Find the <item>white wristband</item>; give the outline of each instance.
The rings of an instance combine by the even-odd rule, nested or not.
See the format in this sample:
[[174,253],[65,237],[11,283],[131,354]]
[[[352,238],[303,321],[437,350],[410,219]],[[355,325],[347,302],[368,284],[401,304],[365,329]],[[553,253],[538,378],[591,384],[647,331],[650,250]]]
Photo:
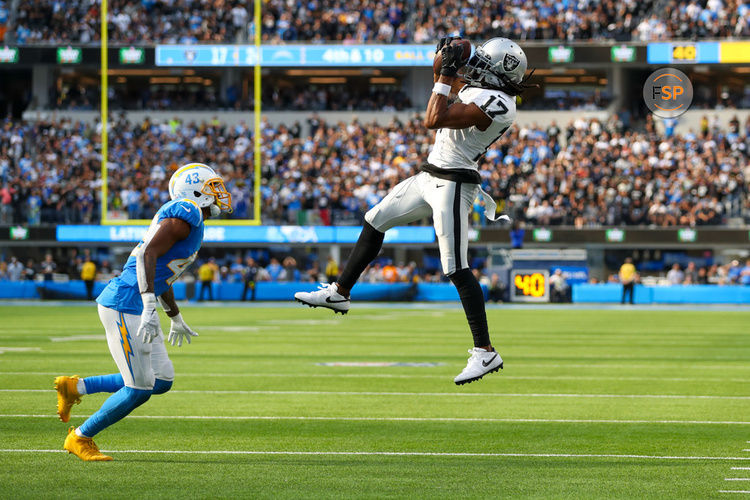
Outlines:
[[151,292],[141,293],[141,297],[144,309],[149,308],[155,308],[157,300],[155,294]]
[[451,86],[443,83],[437,82],[436,82],[433,87],[432,92],[440,95],[449,96],[451,90]]

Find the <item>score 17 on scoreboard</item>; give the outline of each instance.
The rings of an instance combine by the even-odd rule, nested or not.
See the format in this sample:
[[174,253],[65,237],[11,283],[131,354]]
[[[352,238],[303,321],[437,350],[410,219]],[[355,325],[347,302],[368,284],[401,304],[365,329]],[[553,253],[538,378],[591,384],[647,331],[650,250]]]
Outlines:
[[549,302],[549,271],[545,269],[513,269],[510,274],[511,301],[516,302]]

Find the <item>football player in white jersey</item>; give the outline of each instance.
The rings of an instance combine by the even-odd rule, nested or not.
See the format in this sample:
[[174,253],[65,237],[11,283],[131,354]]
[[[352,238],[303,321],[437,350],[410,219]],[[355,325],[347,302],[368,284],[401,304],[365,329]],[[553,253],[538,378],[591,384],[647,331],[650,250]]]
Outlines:
[[[363,229],[344,270],[337,281],[314,292],[299,292],[294,295],[296,300],[313,307],[323,306],[344,314],[350,307],[350,291],[365,268],[380,253],[385,231],[432,215],[439,246],[443,271],[457,288],[474,340],[467,366],[453,381],[458,385],[469,383],[503,367],[503,361],[490,342],[482,289],[468,266],[468,221],[473,202],[478,195],[485,199],[485,215],[491,220],[497,220],[495,201],[481,189],[477,163],[491,145],[503,135],[513,123],[516,113],[516,97],[526,88],[524,76],[527,68],[527,57],[519,45],[505,38],[494,38],[477,47],[473,56],[467,61],[459,44],[452,44],[453,38],[443,38],[437,48],[442,57],[440,75],[433,88],[425,116],[425,126],[437,130],[434,146],[420,172],[398,184],[380,203],[367,212]],[[459,81],[459,70],[464,67],[460,77],[466,84],[457,94],[456,102],[448,103],[451,90]]]

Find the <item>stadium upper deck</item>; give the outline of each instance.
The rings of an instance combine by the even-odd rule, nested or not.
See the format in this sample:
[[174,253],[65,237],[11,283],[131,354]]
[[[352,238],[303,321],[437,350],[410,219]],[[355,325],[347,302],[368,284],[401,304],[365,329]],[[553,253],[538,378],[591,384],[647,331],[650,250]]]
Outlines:
[[[442,36],[455,34],[471,39],[485,39],[496,35],[522,40],[637,40],[646,41],[679,38],[718,38],[750,36],[750,7],[741,0],[672,0],[667,2],[624,0],[548,0],[478,1],[460,2],[453,0],[390,0],[383,2],[371,0],[269,0],[263,4],[262,37],[264,43],[308,42],[369,43],[430,43]],[[169,0],[109,0],[109,40],[116,44],[247,42],[253,33],[252,1]],[[100,30],[98,1],[93,0],[31,0],[22,2],[8,2],[11,11],[6,24],[6,41],[23,44],[98,43]]]

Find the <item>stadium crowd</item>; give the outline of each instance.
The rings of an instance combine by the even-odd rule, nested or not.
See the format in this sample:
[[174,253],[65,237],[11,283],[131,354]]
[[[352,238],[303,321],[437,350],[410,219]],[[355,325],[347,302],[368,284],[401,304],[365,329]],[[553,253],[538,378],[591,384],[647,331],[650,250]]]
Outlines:
[[[715,264],[699,266],[694,262],[690,261],[685,265],[675,262],[668,266],[668,270],[652,273],[651,280],[656,277],[662,278],[657,283],[670,286],[685,285],[733,285],[750,286],[750,258],[743,263],[736,259],[724,264]],[[622,277],[613,273],[606,279],[610,283],[622,283]],[[590,283],[598,283],[597,279],[592,279]],[[640,275],[636,275],[637,280],[641,279]]]
[[[339,272],[339,264],[330,257],[323,263],[315,254],[294,256],[270,253],[266,250],[251,250],[240,254],[226,254],[221,257],[206,257],[193,264],[181,279],[197,285],[196,294],[198,299],[212,298],[209,285],[213,283],[245,283],[245,288],[242,300],[252,298],[252,289],[257,282],[334,282]],[[24,263],[15,255],[0,256],[0,281],[50,281],[64,279],[104,282],[119,274],[120,267],[111,265],[110,255],[93,255],[89,248],[79,249],[74,248],[65,253],[58,253],[57,259],[50,252],[37,262],[26,258]],[[679,263],[665,264],[666,268],[648,273],[650,279],[664,285],[696,285],[705,284],[750,286],[750,258],[743,263],[736,259],[724,264],[697,265],[690,261],[682,267]],[[439,269],[439,264],[429,264],[429,258],[422,262],[396,263],[388,257],[381,257],[367,267],[359,283],[410,283],[447,281]],[[496,274],[486,275],[481,261],[473,271],[479,282],[488,287],[490,300],[505,300],[507,291]],[[560,281],[564,288],[567,284],[561,270],[551,272],[552,282]],[[618,274],[610,274],[607,280],[612,283],[621,282]],[[591,283],[599,282],[592,278]]]
[[[747,4],[741,0],[671,0],[667,3],[650,1],[579,0],[541,1],[518,0],[503,2],[499,0],[459,2],[455,0],[389,0],[385,2],[370,0],[319,0],[308,2],[297,0],[267,0],[263,6],[261,33],[264,43],[312,42],[369,43],[431,43],[443,35],[458,35],[475,40],[503,36],[521,40],[548,39],[567,41],[595,39],[632,40],[654,40],[671,38],[741,37],[750,35],[750,18]],[[253,33],[253,3],[249,0],[220,1],[196,0],[109,0],[109,40],[125,44],[240,42],[249,40]],[[44,43],[91,43],[99,40],[99,3],[94,0],[31,0],[19,3],[14,32],[16,41],[21,44]]]
[[[563,126],[553,122],[549,127],[515,127],[489,149],[480,164],[484,187],[513,218],[535,225],[609,226],[626,225],[679,226],[716,225],[750,213],[749,174],[750,121],[721,124],[714,118],[705,117],[699,130],[676,136],[668,125],[665,133],[657,133],[650,116],[643,131],[632,131],[625,112],[604,123],[580,118]],[[349,123],[327,123],[314,113],[307,119],[305,135],[300,124],[273,126],[264,121],[262,148],[262,216],[265,223],[340,225],[361,223],[364,213],[400,181],[415,173],[428,154],[434,136],[417,116],[405,123],[363,124],[355,118]],[[166,180],[180,164],[200,158],[223,175],[234,200],[236,218],[247,218],[252,213],[253,145],[251,125],[224,126],[216,119],[209,123],[153,122],[129,123],[123,114],[112,123],[109,139],[109,207],[133,218],[148,219],[167,198]],[[28,123],[5,121],[0,128],[0,223],[91,223],[99,217],[98,127],[63,120]],[[475,224],[484,224],[481,202],[477,200],[472,217]]]

